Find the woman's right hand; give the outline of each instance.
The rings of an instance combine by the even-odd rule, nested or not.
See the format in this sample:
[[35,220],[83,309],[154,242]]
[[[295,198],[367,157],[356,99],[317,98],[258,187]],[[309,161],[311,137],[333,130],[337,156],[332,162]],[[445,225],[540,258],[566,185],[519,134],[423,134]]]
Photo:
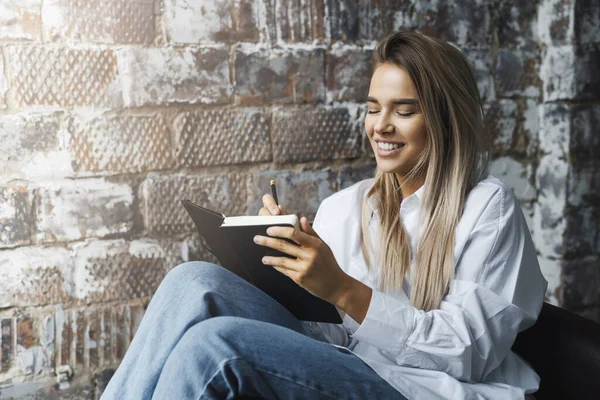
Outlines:
[[265,194],[262,199],[263,203],[263,207],[259,210],[258,214],[259,216],[282,215],[287,215],[291,213],[284,209],[281,204],[277,205],[275,201],[273,196],[269,194]]

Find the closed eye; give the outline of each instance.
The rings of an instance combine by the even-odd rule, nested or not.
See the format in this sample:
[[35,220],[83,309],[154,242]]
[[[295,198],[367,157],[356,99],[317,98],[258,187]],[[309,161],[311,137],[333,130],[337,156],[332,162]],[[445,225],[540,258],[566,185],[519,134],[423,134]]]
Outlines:
[[416,113],[414,112],[410,112],[404,113],[398,112],[397,114],[402,117],[409,117],[414,115]]

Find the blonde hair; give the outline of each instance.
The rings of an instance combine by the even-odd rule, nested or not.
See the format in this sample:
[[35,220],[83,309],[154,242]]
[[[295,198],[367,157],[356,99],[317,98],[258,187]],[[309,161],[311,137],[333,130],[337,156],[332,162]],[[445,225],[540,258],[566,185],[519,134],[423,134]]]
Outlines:
[[469,63],[462,53],[450,44],[413,32],[398,32],[387,37],[378,44],[373,56],[373,71],[381,64],[390,64],[403,69],[410,77],[417,92],[419,108],[424,118],[427,137],[426,146],[416,165],[405,181],[424,185],[420,215],[420,239],[415,242],[414,270],[411,275],[411,255],[408,235],[400,219],[400,209],[402,198],[400,183],[396,174],[377,170],[374,183],[368,192],[362,207],[361,232],[363,254],[367,265],[371,268],[369,253],[373,246],[370,239],[368,226],[372,215],[367,203],[369,197],[374,196],[379,206],[380,234],[377,262],[381,267],[381,290],[388,291],[400,289],[406,275],[410,273],[411,283],[410,301],[417,308],[428,311],[439,307],[454,276],[454,252],[455,232],[468,193],[487,171],[490,141],[485,125],[479,92]]

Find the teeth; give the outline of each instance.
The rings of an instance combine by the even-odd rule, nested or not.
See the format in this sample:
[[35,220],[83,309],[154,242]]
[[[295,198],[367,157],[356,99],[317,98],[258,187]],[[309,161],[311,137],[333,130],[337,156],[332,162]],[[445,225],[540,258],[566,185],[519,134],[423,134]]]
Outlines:
[[378,142],[377,144],[380,149],[387,150],[392,150],[401,147],[401,145],[399,144],[394,144]]

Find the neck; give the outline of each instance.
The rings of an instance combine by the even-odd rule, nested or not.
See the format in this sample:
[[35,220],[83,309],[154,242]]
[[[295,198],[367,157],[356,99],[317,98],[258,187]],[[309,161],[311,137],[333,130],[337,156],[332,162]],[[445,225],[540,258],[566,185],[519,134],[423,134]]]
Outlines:
[[417,177],[413,177],[410,179],[405,179],[407,178],[402,176],[396,175],[401,187],[402,198],[406,198],[410,196],[416,192],[424,183],[424,179]]

